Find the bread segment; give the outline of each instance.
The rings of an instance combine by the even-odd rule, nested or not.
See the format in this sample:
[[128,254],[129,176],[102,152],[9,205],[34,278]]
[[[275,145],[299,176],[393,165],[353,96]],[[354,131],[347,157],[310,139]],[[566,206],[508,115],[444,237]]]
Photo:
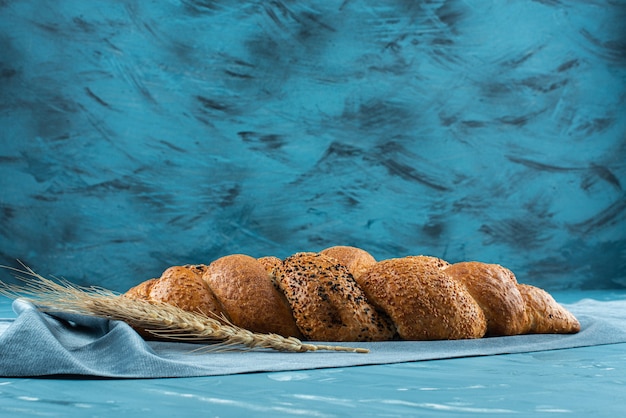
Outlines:
[[556,302],[552,296],[543,289],[531,285],[523,284],[519,284],[518,288],[523,298],[528,316],[528,322],[526,327],[521,333],[535,333],[539,334],[552,333],[576,333],[580,331],[580,324],[576,317],[562,306]]
[[251,331],[261,333],[274,333],[284,336],[302,337],[296,324],[289,305],[283,294],[275,287],[269,274],[263,264],[251,256],[240,254],[234,254],[222,257],[212,262],[203,274],[203,278],[221,303],[233,324]]
[[365,293],[375,306],[387,313],[394,323],[401,338],[405,340],[434,340],[482,338],[486,331],[486,319],[480,307],[463,286],[448,276],[442,268],[441,260],[435,257],[411,256],[380,261],[361,276],[360,282]]
[[480,306],[484,313],[487,321],[487,336],[498,336],[517,335],[524,332],[528,319],[523,298],[518,289],[515,275],[508,269],[496,264],[490,264],[479,262],[472,261],[456,263],[446,268],[445,272],[455,280],[463,284]]
[[377,312],[373,306],[369,304],[364,294],[346,267],[330,257],[317,253],[296,253],[283,261],[282,267],[275,272],[277,282],[290,304],[299,329],[307,339],[318,341],[378,341],[391,339],[395,333],[395,329],[387,317]]

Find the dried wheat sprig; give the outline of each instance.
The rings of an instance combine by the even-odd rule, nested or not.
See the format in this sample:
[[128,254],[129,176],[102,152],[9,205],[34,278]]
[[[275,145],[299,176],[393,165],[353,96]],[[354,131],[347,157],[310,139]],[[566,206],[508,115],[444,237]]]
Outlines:
[[41,276],[23,264],[24,270],[2,266],[14,271],[16,277],[25,283],[21,286],[5,284],[0,280],[0,293],[11,298],[23,297],[36,305],[40,310],[48,312],[65,312],[123,321],[136,328],[144,329],[161,338],[176,340],[185,340],[219,342],[216,347],[227,348],[241,346],[251,349],[271,349],[281,351],[300,352],[324,350],[360,353],[368,353],[368,349],[326,345],[307,344],[294,337],[285,337],[275,334],[254,333],[229,323],[224,318],[214,318],[202,313],[186,311],[172,305],[131,299],[100,287],[81,287],[64,280],[54,281]]

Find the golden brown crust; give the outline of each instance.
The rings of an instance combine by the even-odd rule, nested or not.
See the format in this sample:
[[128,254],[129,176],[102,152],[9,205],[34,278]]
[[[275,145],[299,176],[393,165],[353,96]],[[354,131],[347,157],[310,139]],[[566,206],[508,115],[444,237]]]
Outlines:
[[143,300],[147,301],[150,300],[149,294],[151,288],[158,279],[152,278],[141,283],[129,289],[123,296],[134,300]]
[[274,333],[284,336],[293,336],[299,338],[301,335],[295,321],[288,303],[282,294],[275,288],[270,277],[263,264],[253,257],[241,254],[234,254],[219,258],[209,265],[203,276],[228,314],[232,323],[253,332],[266,333]]
[[369,300],[388,314],[395,324],[401,338],[407,340],[430,340],[480,338],[486,333],[486,319],[478,304],[463,286],[448,276],[441,267],[441,260],[434,257],[420,256],[411,256],[380,261],[361,277],[362,287]]
[[282,265],[282,261],[280,258],[273,256],[265,256],[257,259],[264,267],[268,273],[272,273],[274,269]]
[[198,275],[198,276],[202,277],[204,273],[208,267],[208,265],[202,264],[189,264],[182,266],[192,271]]
[[391,339],[395,334],[395,329],[387,317],[376,311],[374,307],[368,303],[365,296],[346,267],[333,258],[317,253],[297,253],[285,259],[282,266],[275,274],[278,283],[290,304],[297,323],[306,339],[320,341],[378,341]]
[[223,313],[223,308],[209,287],[196,272],[195,269],[184,266],[172,266],[165,270],[160,277],[151,287],[149,294],[149,300],[167,303],[178,307],[186,311],[201,312],[207,315],[213,314],[219,316]]
[[263,266],[267,272],[270,277],[271,282],[281,296],[285,301],[286,304],[289,305],[285,296],[282,292],[277,282],[275,275],[275,271],[279,270],[280,267],[282,267],[283,262],[280,258],[273,256],[265,256],[257,259]]
[[359,281],[359,277],[370,267],[376,263],[376,259],[371,254],[364,250],[357,247],[347,246],[333,246],[320,251],[320,253],[335,259],[340,263],[347,267],[348,270],[358,283]]
[[511,271],[499,265],[470,261],[453,264],[444,270],[453,278],[464,285],[483,310],[487,321],[487,336],[498,336],[517,335],[523,332],[528,322],[524,301],[517,287],[517,280]]
[[[152,287],[157,281],[157,278],[152,278],[141,283],[127,290],[122,296],[133,300],[151,301],[149,294]],[[132,328],[145,339],[155,339],[154,335],[141,328],[132,326]]]
[[440,258],[432,256],[420,255],[410,255],[403,258],[413,260],[416,262],[429,265],[438,269],[445,269],[451,265],[449,262]]
[[576,333],[580,331],[580,324],[576,317],[562,306],[556,302],[552,296],[544,290],[534,286],[525,284],[518,284],[518,288],[524,301],[529,320],[523,333]]

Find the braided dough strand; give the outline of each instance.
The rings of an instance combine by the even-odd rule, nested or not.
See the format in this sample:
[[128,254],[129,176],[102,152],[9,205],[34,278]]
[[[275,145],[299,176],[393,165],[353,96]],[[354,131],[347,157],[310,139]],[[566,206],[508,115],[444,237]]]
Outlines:
[[307,339],[318,341],[378,341],[391,339],[395,333],[395,329],[387,317],[380,313],[370,304],[352,276],[344,265],[340,264],[334,259],[322,254],[309,252],[295,254],[285,259],[282,266],[275,273],[277,282],[290,304],[299,329]]

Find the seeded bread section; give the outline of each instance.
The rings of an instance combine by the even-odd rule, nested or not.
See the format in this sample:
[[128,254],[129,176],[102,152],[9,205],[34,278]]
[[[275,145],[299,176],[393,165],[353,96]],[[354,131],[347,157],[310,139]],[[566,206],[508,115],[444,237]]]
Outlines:
[[276,282],[289,302],[298,327],[306,339],[317,341],[380,341],[392,339],[395,334],[395,328],[387,316],[380,313],[368,302],[366,297],[346,267],[330,257],[317,253],[308,252],[306,253],[297,253],[285,259],[282,265],[274,271]]

